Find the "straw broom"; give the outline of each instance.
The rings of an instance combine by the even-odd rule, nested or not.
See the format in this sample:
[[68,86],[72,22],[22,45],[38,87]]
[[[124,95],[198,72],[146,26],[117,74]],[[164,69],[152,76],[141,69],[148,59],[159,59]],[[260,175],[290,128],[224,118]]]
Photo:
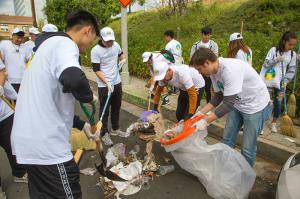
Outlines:
[[[295,90],[297,78],[298,65],[299,63],[297,59],[296,64],[295,77],[294,77],[292,93],[289,97],[287,105],[287,113],[290,117],[294,118],[296,115],[296,111],[297,107],[296,103]],[[299,43],[298,49],[298,53],[300,53],[300,45]]]
[[[296,137],[296,134],[295,129],[293,123],[293,122],[289,116],[287,115],[286,102],[286,97],[285,88],[283,88],[284,106],[284,111],[282,117],[280,119],[280,124],[281,134],[293,137]],[[281,62],[282,74],[283,80],[284,76],[284,73],[283,62]]]

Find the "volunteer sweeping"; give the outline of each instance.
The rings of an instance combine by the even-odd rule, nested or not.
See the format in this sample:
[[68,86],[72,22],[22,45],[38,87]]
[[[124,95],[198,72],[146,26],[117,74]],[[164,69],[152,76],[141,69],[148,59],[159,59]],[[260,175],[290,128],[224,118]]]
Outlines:
[[228,54],[228,58],[235,58],[241,60],[250,64],[251,66],[252,64],[252,50],[247,46],[244,43],[242,35],[239,33],[234,33],[230,35],[229,41]]
[[205,114],[215,108],[215,111],[196,124],[199,130],[205,130],[207,126],[212,122],[228,113],[229,113],[226,123],[222,142],[231,147],[235,147],[236,138],[241,127],[244,125],[243,141],[241,153],[252,167],[254,165],[256,157],[256,146],[257,138],[263,127],[264,122],[269,116],[271,112],[270,98],[267,88],[258,74],[248,63],[240,60],[228,58],[219,58],[210,50],[206,48],[201,48],[196,51],[192,58],[193,65],[203,75],[211,77],[214,89],[216,94],[207,105],[203,107],[199,113]]
[[[25,175],[26,171],[25,167],[22,165],[17,164],[15,156],[13,156],[11,146],[11,139],[10,141],[12,127],[13,125],[14,112],[12,108],[11,108],[0,98],[0,145],[5,151],[9,161],[12,170],[12,174],[14,182],[20,182],[27,183],[27,175]],[[5,67],[1,59],[0,60],[0,97],[6,97],[8,99],[12,100],[16,100],[17,94],[8,82],[6,82]],[[5,85],[9,85],[11,89],[10,88],[9,93],[6,92]]]
[[16,91],[17,92],[19,91],[20,85],[24,74],[25,68],[25,66],[30,57],[31,53],[31,52],[23,42],[25,33],[21,30],[19,28],[15,28],[12,33],[12,39],[10,40],[5,40],[0,43],[0,53],[3,61],[6,67],[6,71],[8,75],[8,80],[12,85]]
[[160,62],[153,65],[153,71],[155,81],[159,81],[155,96],[154,97],[154,110],[157,111],[160,98],[162,90],[168,84],[177,88],[180,90],[180,95],[179,93],[176,113],[176,117],[178,121],[190,118],[194,114],[196,109],[200,104],[205,84],[204,80],[202,76],[198,71],[193,68],[186,65],[178,64],[170,65],[165,62]]
[[[111,95],[108,106],[106,110],[102,121],[103,125],[101,131],[101,135],[103,142],[107,145],[113,145],[113,141],[111,140],[110,135],[115,135],[124,136],[124,132],[120,130],[119,122],[119,118],[122,98],[122,89],[121,78],[119,74],[119,70],[118,65],[123,65],[126,63],[126,59],[120,46],[115,40],[114,31],[110,28],[105,26],[100,32],[101,39],[98,44],[92,49],[91,54],[91,61],[93,66],[93,70],[96,74],[97,78],[98,90],[100,105],[99,117],[101,117],[108,94],[111,93]],[[108,121],[109,111],[111,107],[111,119],[112,129],[110,132],[108,129]]]
[[[208,27],[205,27],[201,29],[201,40],[197,42],[193,45],[191,49],[190,58],[192,58],[192,57],[196,50],[197,50],[200,48],[207,48],[211,50],[215,53],[216,56],[218,56],[218,47],[217,43],[210,39],[212,35],[212,29]],[[208,77],[204,76],[205,84],[205,86],[206,100],[208,104],[211,98],[211,81],[210,77]]]
[[[296,66],[296,59],[297,55],[293,50],[297,43],[297,35],[292,32],[285,32],[282,36],[277,47],[272,47],[269,51],[266,57],[260,73],[261,76],[267,86],[271,97],[274,93],[274,99],[273,120],[270,127],[271,128],[271,132],[276,133],[278,132],[277,125],[277,121],[280,115],[281,111],[281,103],[283,99],[283,89],[285,89],[287,85],[293,78],[295,74]],[[284,79],[282,79],[282,65],[283,63],[284,71]]]
[[37,50],[25,75],[21,85],[16,108],[14,122],[11,139],[12,139],[12,149],[17,158],[17,162],[21,164],[26,164],[27,168],[30,198],[81,198],[81,188],[79,182],[79,169],[73,158],[69,141],[72,126],[84,131],[89,139],[99,139],[100,132],[98,131],[93,135],[89,124],[82,121],[74,115],[75,100],[85,103],[93,102],[93,94],[89,86],[88,80],[83,72],[79,63],[79,53],[85,52],[92,44],[98,33],[98,27],[97,22],[94,16],[88,12],[84,11],[77,11],[68,15],[67,20],[66,33],[60,32],[59,36],[48,37],[47,34],[40,35],[46,40],[37,46]]

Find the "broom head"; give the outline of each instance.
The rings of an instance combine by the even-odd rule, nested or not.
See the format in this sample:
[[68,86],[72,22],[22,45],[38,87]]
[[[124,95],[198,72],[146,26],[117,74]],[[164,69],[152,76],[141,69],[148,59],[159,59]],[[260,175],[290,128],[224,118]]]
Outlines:
[[296,113],[296,108],[297,110],[296,103],[296,98],[294,94],[291,94],[289,97],[287,104],[287,112],[288,116],[292,117],[293,118],[295,117]]
[[280,119],[280,124],[281,134],[286,135],[292,137],[296,137],[296,134],[295,129],[293,125],[293,122],[290,117],[286,114],[284,114]]

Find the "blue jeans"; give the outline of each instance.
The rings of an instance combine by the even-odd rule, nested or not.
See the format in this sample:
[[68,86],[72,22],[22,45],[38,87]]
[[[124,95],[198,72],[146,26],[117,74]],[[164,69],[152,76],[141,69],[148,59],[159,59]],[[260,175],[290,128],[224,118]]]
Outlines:
[[268,89],[271,99],[274,93],[274,102],[273,117],[274,119],[278,119],[280,115],[281,111],[281,103],[282,103],[278,98],[279,94],[284,91],[280,90],[282,89],[272,88],[268,88]]
[[242,147],[241,152],[249,164],[253,167],[256,159],[257,143],[257,138],[263,128],[264,122],[269,119],[272,112],[272,107],[269,103],[263,110],[253,114],[247,114],[240,111],[234,108],[229,114],[226,123],[222,142],[227,145],[233,148],[235,147],[236,141],[237,136],[241,127],[244,125],[243,129],[243,134]]

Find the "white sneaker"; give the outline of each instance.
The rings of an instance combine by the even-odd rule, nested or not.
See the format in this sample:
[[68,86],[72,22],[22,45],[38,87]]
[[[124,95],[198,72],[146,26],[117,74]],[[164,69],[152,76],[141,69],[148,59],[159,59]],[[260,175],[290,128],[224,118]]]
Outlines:
[[109,133],[106,133],[102,138],[102,140],[106,146],[110,146],[113,145],[113,142],[110,137]]
[[271,126],[271,132],[273,133],[277,133],[278,132],[277,125],[276,123],[272,123]]
[[263,129],[260,133],[260,135],[263,135],[264,133]]
[[113,130],[111,131],[111,135],[116,136],[124,137],[128,137],[130,134],[129,132],[129,134],[126,132],[122,131],[119,129],[115,130]]
[[28,183],[28,179],[27,172],[23,177],[19,177],[21,178],[15,176],[13,177],[13,181],[16,183]]

